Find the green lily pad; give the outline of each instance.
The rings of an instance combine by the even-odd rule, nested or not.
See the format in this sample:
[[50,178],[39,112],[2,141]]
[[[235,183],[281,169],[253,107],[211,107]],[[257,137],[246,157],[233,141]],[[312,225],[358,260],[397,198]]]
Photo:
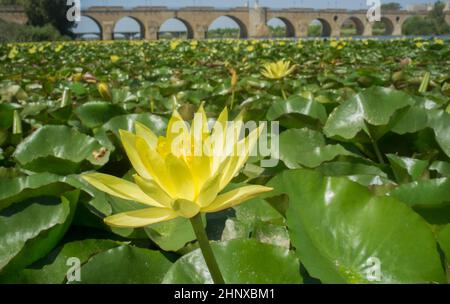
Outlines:
[[326,145],[325,137],[319,132],[307,129],[291,129],[284,132],[280,135],[280,158],[285,164],[289,168],[293,169],[303,167],[301,166],[312,168],[317,167],[323,163],[334,159],[340,156],[352,156],[357,157],[357,155],[348,151],[340,145]]
[[374,126],[385,126],[389,124],[390,120],[397,111],[408,106],[414,105],[415,101],[412,97],[403,92],[381,87],[372,87],[353,97],[336,108],[330,115],[324,129],[326,136],[331,137],[340,137],[346,139],[353,139],[360,131],[365,130],[368,134],[366,124]]
[[96,139],[65,126],[54,126],[51,125],[43,127],[36,131],[30,136],[20,143],[15,152],[14,157],[23,168],[37,172],[48,172],[65,175],[96,166],[101,166],[108,162],[109,156],[108,150],[101,157],[96,158],[95,154],[104,148]]
[[286,193],[290,199],[287,220],[292,242],[299,257],[311,276],[319,279],[324,283],[411,283],[442,282],[446,281],[433,233],[427,223],[407,206],[393,198],[375,196],[364,187],[341,177],[324,177],[317,172],[305,170],[293,170],[282,173],[268,184],[281,193]]
[[52,197],[43,197],[31,198],[22,202],[15,204],[0,212],[0,227],[2,232],[0,236],[0,271],[2,274],[15,271],[31,264],[48,254],[63,236],[70,225],[78,198],[79,193],[77,192],[67,193],[60,198]]
[[29,267],[19,272],[0,278],[0,283],[41,284],[63,284],[67,279],[67,273],[70,269],[71,265],[69,263],[71,258],[75,258],[79,260],[80,264],[83,264],[89,260],[92,256],[109,249],[120,246],[120,243],[109,240],[90,239],[88,240],[76,241],[65,244],[61,247],[56,248],[46,257],[38,261]]
[[[287,249],[271,245],[261,243],[255,240],[234,240],[222,243],[213,243],[212,248],[223,276],[226,283],[231,284],[280,284],[284,283],[295,284],[302,283],[302,278],[300,274],[300,268],[298,259]],[[200,249],[187,254],[174,263],[163,279],[163,283],[176,284],[209,284],[213,283],[209,272]]]
[[71,186],[63,183],[61,177],[48,173],[39,173],[31,176],[24,176],[3,180],[0,184],[0,210],[1,210],[9,206],[15,202],[21,201],[31,197],[46,196],[57,196],[71,189]]
[[75,112],[83,124],[84,125],[89,128],[96,128],[101,126],[107,122],[113,117],[125,114],[125,112],[120,106],[112,104],[108,102],[97,101],[93,101],[84,104],[77,108]]
[[80,268],[81,276],[81,282],[70,282],[77,284],[154,284],[160,283],[172,264],[161,252],[144,249],[128,246],[122,246],[113,248],[95,255],[86,263]]

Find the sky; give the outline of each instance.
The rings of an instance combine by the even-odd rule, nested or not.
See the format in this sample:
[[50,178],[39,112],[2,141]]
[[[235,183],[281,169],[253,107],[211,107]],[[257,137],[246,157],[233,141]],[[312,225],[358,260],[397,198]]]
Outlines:
[[[81,0],[82,8],[87,8],[93,6],[123,6],[129,8],[140,6],[166,6],[172,8],[176,8],[188,6],[211,6],[221,8],[244,6],[246,0],[228,0],[224,1],[214,0],[168,0],[164,1],[160,0],[129,0],[125,1],[115,0]],[[260,0],[260,5],[265,7],[282,8],[288,8],[292,7],[322,9],[327,8],[356,9],[364,9],[370,7],[366,5],[366,0]],[[124,18],[116,24],[115,32],[122,32],[139,31],[139,27],[137,23],[129,18]],[[78,32],[98,32],[98,29],[94,22],[86,18],[82,18],[82,20],[73,31]],[[184,31],[184,26],[181,22],[172,19],[163,24],[160,31]],[[410,5],[434,2],[431,0],[381,0],[381,3],[394,2],[399,2],[405,9]],[[230,18],[222,17],[212,24],[210,28],[231,27],[238,27]],[[270,25],[282,25],[281,21],[272,21]],[[253,4],[253,0],[249,2]]]

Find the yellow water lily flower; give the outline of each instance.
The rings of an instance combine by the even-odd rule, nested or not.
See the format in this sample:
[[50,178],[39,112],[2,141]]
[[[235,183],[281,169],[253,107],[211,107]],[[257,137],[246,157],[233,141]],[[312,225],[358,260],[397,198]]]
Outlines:
[[[262,131],[263,126],[251,132],[248,137],[241,139],[231,134],[240,134],[243,124],[240,116],[233,122],[228,122],[228,109],[223,110],[210,133],[206,115],[202,107],[195,115],[191,129],[175,110],[168,125],[166,137],[158,137],[147,127],[139,123],[135,124],[136,133],[120,130],[121,139],[126,152],[137,174],[134,175],[134,183],[113,176],[97,173],[83,175],[84,180],[100,190],[117,197],[136,202],[147,208],[121,213],[107,217],[104,222],[111,226],[134,228],[146,226],[180,217],[192,219],[202,213],[218,212],[233,207],[273,188],[257,185],[244,186],[225,193],[221,193],[245,164]],[[209,153],[203,152],[204,147],[208,147]]]
[[232,88],[235,88],[236,87],[238,82],[238,78],[237,73],[235,69],[230,69],[231,79],[231,84]]
[[10,59],[14,59],[17,55],[19,53],[18,49],[14,46],[10,51],[8,55],[9,60]]
[[192,50],[195,50],[196,49],[198,45],[198,41],[196,40],[192,40],[194,41],[191,41],[190,45]]
[[247,52],[253,52],[255,48],[254,47],[252,44],[251,46],[249,46],[245,49],[247,49]]
[[444,45],[444,40],[442,39],[435,38],[434,43],[437,45]]
[[116,55],[112,55],[111,57],[110,55],[110,59],[112,63],[115,63],[120,60],[120,57]]
[[28,48],[28,53],[31,54],[35,54],[37,50],[36,46],[31,47],[29,50]]
[[177,40],[174,40],[170,42],[170,46],[171,50],[173,50],[177,49],[178,46],[181,42]]
[[63,44],[60,44],[55,48],[55,52],[58,53],[64,48],[64,45]]
[[330,42],[330,47],[335,48],[337,48],[339,44],[339,42],[335,40],[334,40]]
[[289,75],[294,71],[296,67],[295,65],[291,66],[291,62],[282,60],[278,61],[279,62],[265,64],[262,73],[263,76],[269,79],[278,80],[283,78]]
[[108,84],[104,83],[99,83],[97,86],[98,91],[99,93],[102,97],[103,98],[107,100],[111,100],[112,99],[112,95],[109,87]]

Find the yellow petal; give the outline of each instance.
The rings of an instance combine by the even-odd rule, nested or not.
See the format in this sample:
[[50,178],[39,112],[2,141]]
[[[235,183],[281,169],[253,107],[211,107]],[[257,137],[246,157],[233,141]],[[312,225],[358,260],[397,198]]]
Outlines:
[[156,201],[167,207],[170,207],[173,201],[173,199],[153,180],[146,180],[141,177],[138,175],[134,175],[134,178],[136,183],[141,190],[150,197],[154,199]]
[[203,105],[201,105],[198,110],[196,114],[195,112],[193,123],[192,121],[191,135],[193,135],[196,129],[201,130],[201,134],[203,135],[205,134],[209,134],[208,119],[205,111]]
[[258,195],[258,194],[272,191],[274,189],[268,187],[256,185],[248,186],[239,188],[218,196],[213,203],[206,207],[200,211],[208,213],[218,212],[233,207],[246,201]]
[[189,200],[182,199],[178,199],[173,202],[171,207],[180,217],[189,218],[195,217],[200,211],[200,206],[193,202]]
[[123,199],[138,202],[149,206],[160,207],[164,206],[153,199],[145,194],[137,185],[128,181],[109,175],[98,173],[91,174],[86,174],[81,177],[93,186],[100,190],[109,194]]
[[222,172],[220,189],[222,190],[236,175],[239,171],[245,164],[248,159],[250,154],[255,147],[258,139],[260,135],[264,128],[263,125],[252,131],[248,137],[242,140],[236,144],[233,151],[234,155],[227,160],[228,162],[227,166],[224,168]]
[[151,149],[155,149],[158,142],[158,138],[153,132],[153,131],[143,124],[138,122],[135,122],[136,135],[139,136],[145,140]]
[[[121,140],[127,155],[133,167],[139,175],[147,179],[152,179],[150,174],[145,167],[136,147],[136,142],[137,138],[135,134],[123,130],[119,130]],[[144,148],[148,151],[148,146]],[[141,147],[141,149],[143,148],[145,147]]]
[[218,194],[220,191],[220,181],[221,179],[220,174],[215,175],[217,176],[212,177],[207,181],[205,183],[201,189],[197,198],[196,203],[201,207],[205,207],[212,203],[216,198]]
[[142,138],[138,137],[136,140],[136,147],[139,155],[146,169],[150,176],[150,178],[145,178],[147,177],[141,175],[141,177],[149,180],[153,180],[167,193],[172,197],[176,198],[175,197],[176,192],[173,185],[171,177],[168,172],[166,166],[164,158],[160,155],[154,150],[148,149],[147,143]]
[[189,137],[190,132],[188,127],[185,122],[177,111],[175,110],[172,115],[171,119],[169,121],[167,129],[166,134],[167,141],[169,145],[172,145],[172,142],[181,135],[184,137]]
[[166,167],[168,174],[172,180],[174,188],[175,193],[174,198],[186,199],[187,200],[194,201],[195,197],[195,187],[192,176],[191,172],[185,162],[171,154],[170,154],[165,158]]
[[201,156],[196,156],[192,157],[188,165],[192,175],[193,181],[195,185],[195,190],[197,194],[209,178],[213,175],[211,169],[212,171],[212,158],[205,154]]
[[160,208],[148,208],[146,209],[138,210],[121,213],[114,215],[108,217],[103,220],[108,225],[115,227],[128,228],[138,228],[147,226],[153,224],[171,220],[177,217],[177,214],[173,210]]
[[209,138],[210,142],[208,144],[209,152],[212,157],[212,166],[211,170],[214,174],[216,172],[221,162],[225,155],[222,156],[221,154],[224,154],[225,144],[227,140],[228,118],[228,111],[226,107],[220,115],[217,120],[213,128],[212,134]]

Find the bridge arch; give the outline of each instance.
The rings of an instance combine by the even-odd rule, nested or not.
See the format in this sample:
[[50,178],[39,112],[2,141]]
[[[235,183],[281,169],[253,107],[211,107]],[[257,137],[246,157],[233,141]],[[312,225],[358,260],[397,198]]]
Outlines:
[[[189,22],[184,19],[177,17],[173,17],[165,20],[159,25],[158,29],[157,38],[160,39],[164,38],[166,36],[170,38],[180,38],[180,36],[186,36],[182,38],[190,39],[194,38],[194,31],[192,26]],[[171,33],[171,35],[166,35],[167,33]]]
[[423,17],[419,16],[410,16],[406,18],[405,19],[401,25],[401,33],[404,35],[415,35],[428,34],[419,28],[421,27],[413,26],[421,23],[420,21],[423,20]]
[[[288,19],[284,17],[280,17],[276,16],[278,17],[274,17],[269,20],[268,19],[267,25],[271,31],[272,37],[287,37],[291,38],[296,37],[296,32],[294,24]],[[284,27],[284,34],[280,35],[276,32],[275,28],[277,28],[278,27]]]
[[207,38],[230,38],[226,36],[218,37],[211,37],[210,31],[214,29],[222,28],[223,29],[227,28],[230,29],[235,29],[239,31],[235,38],[247,38],[248,36],[248,30],[244,22],[238,18],[232,15],[225,15],[218,17],[208,24],[208,28],[206,34]]
[[[130,16],[125,16],[115,21],[113,28],[113,39],[115,40],[121,36],[125,39],[133,39],[137,38],[140,39],[144,39],[145,35],[145,28],[144,24],[141,20],[136,17]],[[137,31],[139,32],[138,37],[135,37]]]
[[317,18],[315,19],[310,21],[308,25],[308,36],[311,37],[330,37],[332,32],[332,28],[330,22],[323,18]]
[[[77,23],[76,22],[76,27],[74,29],[75,36],[79,39],[88,39],[87,36],[91,36],[92,35],[97,36],[97,39],[101,40],[103,35],[103,29],[101,23],[95,18],[88,15],[82,15],[81,17],[81,21]],[[97,29],[93,30],[92,29],[93,27]]]
[[360,18],[353,16],[349,16],[351,17],[345,18],[339,27],[341,32],[342,37],[343,36],[362,36],[364,33],[364,29],[365,27],[363,22]]
[[373,25],[372,34],[374,36],[390,36],[394,33],[395,23],[394,21],[387,17],[381,17],[381,18],[380,22],[376,22],[374,26]]

